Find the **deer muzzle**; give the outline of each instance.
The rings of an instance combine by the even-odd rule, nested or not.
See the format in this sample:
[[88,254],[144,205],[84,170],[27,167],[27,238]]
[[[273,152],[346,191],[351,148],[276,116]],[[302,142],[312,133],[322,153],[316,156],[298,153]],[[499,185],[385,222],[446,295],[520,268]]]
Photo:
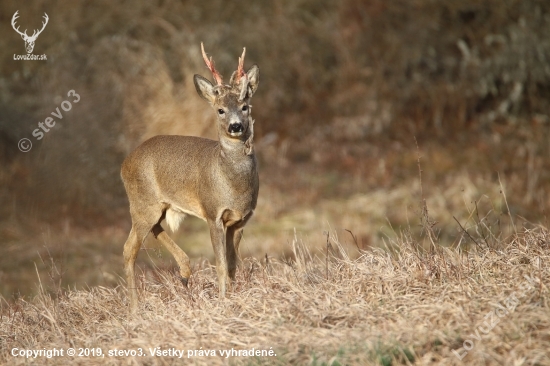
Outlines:
[[240,123],[231,123],[228,128],[228,131],[231,136],[241,136],[244,131],[244,126]]

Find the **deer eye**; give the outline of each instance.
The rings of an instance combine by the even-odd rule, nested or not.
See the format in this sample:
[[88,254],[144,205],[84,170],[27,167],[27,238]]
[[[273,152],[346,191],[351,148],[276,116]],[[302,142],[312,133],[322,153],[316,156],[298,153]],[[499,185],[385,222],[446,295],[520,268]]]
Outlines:
[[248,106],[246,105],[245,104],[242,108],[242,111],[245,112],[248,110]]
[[218,109],[218,114],[220,115],[222,115],[226,112],[222,109]]

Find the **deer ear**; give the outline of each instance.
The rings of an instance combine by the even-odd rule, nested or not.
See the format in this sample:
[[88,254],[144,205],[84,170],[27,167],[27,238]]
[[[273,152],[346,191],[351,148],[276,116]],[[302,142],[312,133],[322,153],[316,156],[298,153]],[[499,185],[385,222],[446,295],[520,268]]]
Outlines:
[[259,68],[257,65],[253,65],[248,71],[247,74],[248,84],[248,88],[247,97],[250,99],[257,89],[259,82]]
[[213,104],[215,100],[217,95],[214,87],[210,81],[203,77],[199,75],[195,74],[194,77],[194,84],[197,92],[202,98],[206,100],[211,104]]

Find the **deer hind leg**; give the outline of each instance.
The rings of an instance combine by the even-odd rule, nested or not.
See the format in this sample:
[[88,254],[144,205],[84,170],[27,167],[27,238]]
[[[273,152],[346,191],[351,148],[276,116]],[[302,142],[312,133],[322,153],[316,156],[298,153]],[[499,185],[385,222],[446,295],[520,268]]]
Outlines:
[[243,228],[237,228],[235,224],[234,226],[227,228],[226,241],[226,251],[228,267],[228,275],[231,282],[234,282],[235,280],[236,269],[240,261],[239,252],[239,244],[241,240],[243,233]]
[[124,266],[127,279],[127,283],[130,305],[130,312],[134,314],[137,309],[138,303],[138,296],[134,271],[135,263],[139,250],[149,231],[148,225],[141,223],[133,222],[129,236],[124,246]]
[[226,290],[226,285],[228,281],[228,276],[226,252],[226,229],[221,219],[214,221],[208,220],[210,231],[211,240],[216,259],[216,266],[219,288],[219,298],[221,299],[225,298]]
[[178,265],[180,272],[181,279],[183,285],[187,287],[189,277],[191,276],[190,262],[189,258],[186,254],[169,236],[164,230],[160,224],[164,215],[163,215],[157,224],[153,227],[152,231],[156,239],[158,239],[167,249],[172,255],[176,261]]

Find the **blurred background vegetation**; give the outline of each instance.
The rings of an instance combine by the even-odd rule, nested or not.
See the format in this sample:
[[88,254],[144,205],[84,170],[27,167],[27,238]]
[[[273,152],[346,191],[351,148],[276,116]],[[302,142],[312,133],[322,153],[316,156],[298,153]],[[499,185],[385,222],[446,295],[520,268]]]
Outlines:
[[[243,46],[247,48],[246,68],[256,62],[261,68],[261,84],[253,102],[257,129],[256,144],[262,171],[260,202],[245,239],[243,255],[283,255],[288,241],[301,240],[323,243],[323,231],[331,231],[353,242],[346,230],[353,232],[359,246],[385,245],[404,228],[422,231],[422,198],[426,198],[437,234],[451,245],[463,245],[465,240],[453,217],[475,232],[481,221],[500,227],[508,217],[525,223],[544,223],[550,203],[550,1],[544,0],[354,0],[200,1],[196,0],[122,1],[6,1],[0,2],[0,176],[0,293],[5,296],[32,293],[37,277],[34,267],[46,278],[65,285],[117,284],[122,267],[121,252],[130,224],[126,196],[118,173],[123,158],[142,141],[157,134],[188,134],[215,138],[214,113],[196,94],[191,78],[196,72],[210,78],[199,53],[201,40],[226,79],[235,68]],[[190,220],[176,236],[180,245],[192,255],[212,257],[207,229],[199,222]],[[18,9],[20,29],[40,29],[44,12],[50,17],[48,25],[36,41],[34,54],[47,54],[47,61],[14,61],[13,54],[25,54],[24,44],[9,22]],[[68,90],[75,90],[82,99],[38,142],[30,133],[66,99]],[[174,265],[152,241],[147,243],[157,254],[141,256],[143,265]],[[18,151],[17,142],[24,137],[30,138],[34,146],[28,154]],[[422,155],[422,186],[419,180],[418,155]],[[509,210],[504,204],[499,175],[507,196]]]

